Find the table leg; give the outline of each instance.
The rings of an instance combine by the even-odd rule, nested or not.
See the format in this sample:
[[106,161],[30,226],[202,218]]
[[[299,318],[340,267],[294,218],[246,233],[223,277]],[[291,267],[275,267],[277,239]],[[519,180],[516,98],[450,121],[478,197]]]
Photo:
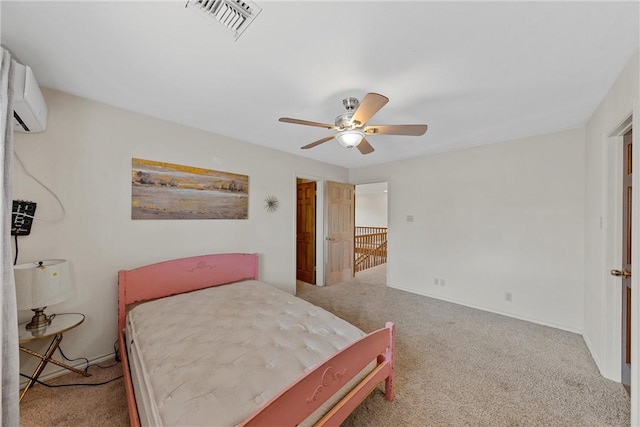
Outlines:
[[26,353],[41,359],[41,360],[20,395],[19,399],[20,402],[30,387],[32,387],[48,363],[50,362],[66,369],[87,377],[91,375],[86,372],[77,369],[51,358],[51,357],[58,347],[62,339],[62,334],[56,334],[44,355],[27,348],[20,346],[20,350]]
[[[73,367],[63,363],[55,359],[49,358],[46,362],[52,363],[56,365],[86,377],[92,376],[86,372],[82,370],[77,369]],[[21,351],[42,359],[47,357],[46,356],[27,348],[21,347]]]

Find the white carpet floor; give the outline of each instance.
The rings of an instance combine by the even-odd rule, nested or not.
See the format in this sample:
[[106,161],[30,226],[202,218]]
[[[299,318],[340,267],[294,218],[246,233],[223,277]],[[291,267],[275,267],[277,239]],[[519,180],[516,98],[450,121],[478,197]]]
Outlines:
[[298,284],[298,296],[325,308],[368,332],[382,327],[387,320],[396,323],[396,400],[387,403],[380,391],[369,396],[347,421],[347,426],[629,426],[630,404],[628,396],[622,385],[601,377],[580,335],[386,287],[386,264],[360,273],[352,281],[325,287]]

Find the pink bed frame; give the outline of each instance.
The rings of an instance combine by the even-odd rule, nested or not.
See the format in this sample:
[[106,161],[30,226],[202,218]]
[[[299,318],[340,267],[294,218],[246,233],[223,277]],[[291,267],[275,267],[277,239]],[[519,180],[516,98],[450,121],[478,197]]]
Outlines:
[[[369,334],[340,351],[287,388],[243,422],[241,426],[263,426],[267,425],[294,426],[304,420],[372,361],[377,359],[377,366],[328,412],[316,425],[338,426],[381,382],[385,381],[385,398],[392,402],[394,395],[394,325],[389,321],[385,327]],[[162,297],[249,279],[258,279],[258,254],[235,254],[206,255],[167,261],[130,270],[123,270],[118,272],[118,317],[119,345],[122,361],[131,427],[140,425],[130,372],[124,334],[126,311],[129,305]]]

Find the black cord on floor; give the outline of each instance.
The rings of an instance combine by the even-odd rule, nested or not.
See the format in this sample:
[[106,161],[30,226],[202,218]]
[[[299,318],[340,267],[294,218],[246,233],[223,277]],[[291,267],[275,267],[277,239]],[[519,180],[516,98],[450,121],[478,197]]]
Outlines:
[[[80,386],[101,386],[115,381],[123,378],[123,374],[119,376],[101,383],[82,383],[62,384],[54,385],[45,383],[39,380],[34,380],[37,383],[45,386],[51,388],[65,387]],[[34,379],[27,375],[20,373],[21,376],[26,378],[32,380]]]
[[[60,387],[83,386],[97,386],[104,385],[117,380],[123,378],[123,374],[119,376],[107,381],[99,383],[77,383],[54,385],[45,383],[39,380],[34,380],[36,383],[41,384],[47,387],[53,388]],[[98,364],[89,365],[89,360],[84,357],[80,357],[75,359],[71,359],[66,356],[60,346],[57,347],[63,357],[66,361],[73,362],[79,360],[83,360],[86,362],[86,366],[84,370],[85,373],[89,373],[88,372],[89,367],[95,366],[101,369],[108,369],[120,364],[117,362],[107,366],[102,366]],[[21,376],[28,379],[34,379],[27,375],[20,373]],[[117,342],[117,340],[114,344],[114,349]]]
[[90,365],[91,366],[95,366],[101,369],[108,369],[115,366],[119,364],[120,363],[116,362],[112,364],[107,366],[102,366],[98,364]]

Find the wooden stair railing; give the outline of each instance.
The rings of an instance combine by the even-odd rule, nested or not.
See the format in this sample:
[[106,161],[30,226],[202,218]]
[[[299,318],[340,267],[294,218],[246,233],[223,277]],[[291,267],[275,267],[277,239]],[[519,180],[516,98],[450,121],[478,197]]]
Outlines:
[[383,264],[387,262],[387,227],[363,227],[359,226],[355,228],[354,251],[355,256],[354,265],[354,273]]

